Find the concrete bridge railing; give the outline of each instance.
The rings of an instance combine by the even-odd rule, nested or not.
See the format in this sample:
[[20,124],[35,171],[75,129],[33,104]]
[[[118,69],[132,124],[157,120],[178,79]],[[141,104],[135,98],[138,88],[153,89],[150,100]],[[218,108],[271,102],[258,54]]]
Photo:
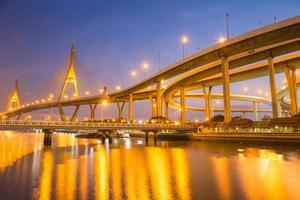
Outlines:
[[186,124],[182,125],[178,124],[140,124],[118,123],[114,123],[92,122],[80,122],[58,121],[30,121],[16,120],[12,121],[8,120],[0,120],[0,129],[19,129],[26,128],[49,129],[103,129],[141,129],[141,130],[145,129],[149,130],[151,129],[155,130],[159,129],[182,130],[193,130],[198,128],[198,124]]

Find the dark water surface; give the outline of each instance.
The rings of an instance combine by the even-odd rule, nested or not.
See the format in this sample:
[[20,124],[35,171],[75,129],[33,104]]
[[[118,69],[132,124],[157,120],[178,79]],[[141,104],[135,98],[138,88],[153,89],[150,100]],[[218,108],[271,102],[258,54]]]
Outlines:
[[52,146],[43,147],[43,134],[19,133],[3,130],[0,134],[0,199],[8,200],[13,199],[59,199],[63,200],[74,199],[264,199],[300,199],[300,146],[294,146],[273,144],[273,145],[185,141],[181,142],[151,141],[146,145],[144,139],[124,139],[114,140],[112,144],[103,144],[95,139],[78,139],[69,135],[54,135]]

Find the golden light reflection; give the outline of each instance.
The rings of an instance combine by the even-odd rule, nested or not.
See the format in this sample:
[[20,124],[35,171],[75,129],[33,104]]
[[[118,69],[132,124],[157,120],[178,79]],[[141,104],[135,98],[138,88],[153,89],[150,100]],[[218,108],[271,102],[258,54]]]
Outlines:
[[55,142],[55,144],[57,147],[61,147],[74,146],[77,144],[77,140],[76,137],[72,136],[73,135],[63,134],[53,134],[53,136],[52,136]]
[[80,175],[79,181],[80,181],[79,185],[80,195],[80,199],[84,200],[88,199],[88,185],[89,187],[88,180],[88,173],[89,171],[88,166],[89,168],[88,161],[88,155],[84,155],[80,156],[78,161],[79,167],[79,177]]
[[15,134],[11,131],[1,131],[0,134],[0,171],[7,167],[11,166],[19,159],[26,155],[34,152],[40,150],[42,146],[41,145],[43,141],[42,135],[40,134],[32,134],[28,133],[24,134],[23,133]]
[[120,154],[120,150],[118,149],[112,149],[111,152],[111,170],[110,175],[111,173],[112,181],[113,199],[121,199],[121,162],[120,158],[121,158]]
[[244,154],[240,153],[238,158],[238,166],[240,177],[241,183],[244,189],[246,196],[250,199],[288,199],[287,194],[285,191],[286,187],[283,183],[282,174],[282,168],[280,167],[282,163],[282,157],[277,154],[271,150],[247,149]]
[[43,167],[40,179],[39,192],[39,199],[42,200],[47,200],[51,199],[52,182],[53,164],[53,156],[50,150],[46,150],[43,155],[43,159],[42,163]]
[[178,193],[177,199],[186,200],[191,199],[190,187],[189,183],[190,179],[189,171],[187,163],[188,163],[188,160],[186,152],[184,149],[174,148],[171,151],[173,170],[173,172],[175,176],[176,190],[177,195]]
[[[167,151],[163,149],[155,147],[151,147],[147,149],[147,157],[149,165],[149,170],[150,177],[151,187],[153,190],[154,195],[155,199],[174,199],[174,198],[171,191],[170,178],[170,161],[168,155],[169,155]],[[179,172],[176,173],[180,173],[180,170]]]
[[99,199],[100,200],[109,198],[109,178],[108,173],[109,175],[108,166],[108,160],[105,148],[105,146],[97,146],[95,147],[94,156],[94,191],[95,199]]
[[230,188],[231,182],[229,174],[229,162],[228,158],[224,157],[212,157],[211,160],[213,166],[214,176],[216,180],[218,189],[221,196],[221,199],[232,199],[231,195],[232,196]]
[[144,159],[145,158],[144,153],[145,152],[142,152],[138,149],[131,149],[127,150],[125,148],[123,153],[124,161],[124,168],[125,188],[128,199],[150,199],[149,192],[148,178],[147,174],[147,170]]
[[[195,198],[195,194],[206,191],[195,191],[203,184],[212,187],[212,196],[220,194],[220,199],[233,199],[241,197],[247,199],[297,199],[300,195],[299,185],[300,181],[300,169],[299,154],[295,151],[288,155],[289,150],[279,153],[273,150],[265,149],[240,147],[234,148],[222,144],[222,157],[209,154],[211,145],[202,146],[202,154],[196,146],[193,150],[197,153],[191,154],[184,148],[149,146],[144,146],[131,139],[125,140],[132,143],[128,149],[124,143],[115,148],[114,144],[99,144],[97,140],[87,139],[78,139],[68,135],[53,135],[53,147],[42,147],[42,134],[0,132],[0,159],[1,173],[5,170],[16,170],[14,174],[18,176],[23,173],[32,173],[30,177],[38,182],[31,180],[23,182],[27,184],[35,183],[33,193],[35,198],[45,200],[54,198],[59,199],[180,199],[184,200]],[[198,170],[198,164],[195,160],[202,156],[202,160],[210,159],[209,164],[203,163],[210,169],[206,171]],[[15,162],[27,155],[29,159],[25,162]],[[190,170],[196,170],[194,174],[191,174]],[[12,176],[10,185],[14,184]],[[214,152],[219,147],[213,147]],[[16,184],[22,184],[22,180]],[[17,166],[16,169],[10,166]]]
[[62,200],[68,199],[70,200],[75,199],[76,184],[77,166],[77,161],[66,157],[69,155],[61,155],[68,159],[64,162],[56,165],[56,185],[57,199]]

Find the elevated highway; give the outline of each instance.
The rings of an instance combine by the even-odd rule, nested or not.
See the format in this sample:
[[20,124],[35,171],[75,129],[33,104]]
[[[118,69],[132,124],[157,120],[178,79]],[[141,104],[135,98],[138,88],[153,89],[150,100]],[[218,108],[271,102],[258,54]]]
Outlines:
[[[2,113],[2,116],[11,117],[38,110],[54,107],[59,108],[63,120],[64,116],[62,107],[69,106],[75,106],[75,110],[71,119],[74,119],[81,105],[90,105],[91,109],[91,119],[94,115],[93,112],[98,104],[104,100],[110,103],[117,102],[119,110],[119,117],[123,117],[123,109],[125,101],[129,103],[129,121],[133,121],[133,106],[134,100],[148,99],[156,98],[155,114],[159,117],[168,115],[168,105],[179,106],[173,101],[178,91],[180,91],[181,105],[181,122],[185,124],[185,91],[200,88],[205,89],[204,98],[210,100],[206,102],[205,111],[211,115],[211,91],[213,86],[219,85],[223,85],[223,98],[225,122],[229,122],[231,118],[231,102],[230,83],[264,76],[268,76],[269,80],[273,118],[280,115],[276,87],[275,73],[285,72],[287,77],[291,95],[291,110],[292,114],[298,113],[297,102],[297,97],[295,93],[296,84],[295,73],[297,68],[299,68],[299,57],[300,43],[300,16],[296,16],[249,32],[233,38],[223,43],[216,44],[206,49],[202,50],[175,63],[168,66],[159,72],[128,88],[118,92],[110,93],[106,95],[100,95],[69,100],[60,100],[56,102],[41,103],[33,105],[24,106],[14,110]],[[161,81],[170,79],[174,79],[165,89],[161,87]],[[148,86],[156,86],[155,90],[147,90]],[[241,96],[240,99],[247,98]],[[254,97],[254,102],[257,102]]]

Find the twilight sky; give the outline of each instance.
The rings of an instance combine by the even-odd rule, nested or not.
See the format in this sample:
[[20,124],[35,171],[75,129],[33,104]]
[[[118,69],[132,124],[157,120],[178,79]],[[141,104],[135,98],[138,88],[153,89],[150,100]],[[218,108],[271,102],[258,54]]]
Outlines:
[[[0,0],[0,87],[1,97],[0,102],[2,106],[13,85],[14,79],[18,78],[23,99],[28,100],[43,97],[46,89],[53,86],[58,69],[62,68],[68,57],[71,43],[75,44],[78,57],[86,73],[90,75],[89,81],[95,83],[90,89],[92,93],[96,88],[108,85],[114,88],[117,85],[128,86],[142,78],[141,62],[146,59],[150,64],[150,69],[145,73],[149,75],[180,58],[182,49],[179,41],[180,35],[186,35],[190,38],[185,51],[190,54],[200,49],[205,48],[216,42],[219,37],[226,35],[225,13],[230,13],[229,24],[231,37],[274,22],[274,16],[279,20],[300,14],[300,0],[268,0],[264,1],[258,0],[245,1],[233,0],[229,1],[171,0],[167,1],[159,0],[146,1],[138,0],[121,0],[117,1],[87,0]],[[260,79],[249,87],[255,93],[255,84],[259,86],[267,80]],[[132,69],[136,69],[139,73],[135,80],[128,75]],[[232,92],[239,92],[242,87],[232,85]],[[160,67],[158,63],[158,54],[161,54]]]

